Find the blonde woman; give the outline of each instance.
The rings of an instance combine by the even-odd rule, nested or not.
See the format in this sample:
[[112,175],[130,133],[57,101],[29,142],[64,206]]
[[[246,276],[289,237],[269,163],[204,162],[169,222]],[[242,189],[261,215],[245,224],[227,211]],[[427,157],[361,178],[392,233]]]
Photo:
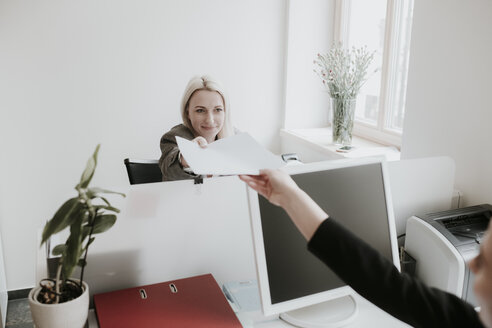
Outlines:
[[177,136],[193,141],[203,147],[210,143],[234,134],[234,129],[231,123],[231,116],[229,103],[227,95],[221,83],[209,76],[206,75],[194,77],[190,80],[184,92],[181,104],[181,114],[183,123],[175,126],[161,137],[160,146],[162,154],[159,161],[159,165],[162,173],[163,181],[190,179],[196,177],[187,170],[188,164],[179,151],[176,141]]

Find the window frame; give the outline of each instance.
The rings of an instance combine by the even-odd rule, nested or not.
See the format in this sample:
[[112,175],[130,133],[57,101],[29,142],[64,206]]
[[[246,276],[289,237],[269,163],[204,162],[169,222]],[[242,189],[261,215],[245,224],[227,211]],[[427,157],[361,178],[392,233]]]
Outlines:
[[[381,76],[381,84],[379,97],[378,116],[376,126],[355,119],[354,126],[353,134],[383,144],[401,147],[402,132],[396,131],[387,127],[389,120],[389,115],[393,112],[390,108],[391,104],[391,88],[394,83],[398,62],[397,57],[398,51],[397,47],[399,43],[399,32],[402,23],[400,18],[403,9],[404,1],[396,0],[387,0],[385,32]],[[336,0],[335,5],[334,34],[333,38],[335,42],[348,43],[348,32],[350,20],[350,7],[352,4],[352,0]]]

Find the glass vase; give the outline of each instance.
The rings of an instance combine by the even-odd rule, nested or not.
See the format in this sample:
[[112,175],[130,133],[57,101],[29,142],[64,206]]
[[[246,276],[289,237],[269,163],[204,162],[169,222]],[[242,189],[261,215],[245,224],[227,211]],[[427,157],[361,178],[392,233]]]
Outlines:
[[331,98],[332,122],[332,129],[333,143],[336,145],[346,146],[350,146],[352,142],[352,134],[354,122],[354,117],[356,101],[356,98],[348,98],[340,97],[338,98]]

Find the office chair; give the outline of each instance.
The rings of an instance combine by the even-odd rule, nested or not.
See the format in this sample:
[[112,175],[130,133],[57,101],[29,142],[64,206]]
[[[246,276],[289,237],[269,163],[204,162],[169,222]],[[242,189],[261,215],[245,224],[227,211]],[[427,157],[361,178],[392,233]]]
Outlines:
[[126,167],[129,179],[131,185],[137,184],[157,182],[162,182],[162,174],[160,168],[158,164],[158,160],[153,160],[131,159],[127,158],[123,160]]

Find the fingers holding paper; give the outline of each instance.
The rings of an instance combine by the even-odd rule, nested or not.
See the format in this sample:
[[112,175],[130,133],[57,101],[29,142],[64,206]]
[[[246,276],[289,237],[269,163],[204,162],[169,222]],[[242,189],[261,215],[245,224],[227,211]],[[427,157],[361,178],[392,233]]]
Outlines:
[[248,184],[253,189],[270,201],[273,204],[279,206],[283,206],[290,194],[291,193],[298,188],[295,183],[288,174],[281,170],[264,169],[260,171],[260,175],[239,175],[240,179]]
[[[190,141],[192,141],[197,144],[202,148],[206,148],[208,146],[208,142],[207,141],[204,137],[200,136],[199,136]],[[179,157],[179,161],[184,168],[189,168],[189,165],[186,160],[180,152]]]
[[199,136],[195,138],[191,141],[195,143],[196,143],[202,148],[206,148],[208,144],[207,140],[203,137],[201,136]]
[[239,178],[243,181],[247,183],[247,185],[256,191],[261,195],[268,199],[270,198],[269,196],[271,193],[271,188],[272,187],[268,186],[267,181],[268,177],[265,175],[239,175]]
[[320,223],[328,217],[328,214],[315,203],[313,199],[297,186],[297,185],[287,173],[281,170],[274,170],[266,169],[260,171],[260,175],[255,176],[251,175],[239,175],[240,179],[245,182],[253,189],[273,204],[283,208],[306,239],[310,240]]
[[181,152],[192,169],[195,174],[204,175],[225,175],[254,174],[263,168],[277,168],[285,165],[281,158],[267,150],[246,133],[242,133],[215,141],[207,144],[203,137],[196,138],[191,141],[176,136],[176,141]]

